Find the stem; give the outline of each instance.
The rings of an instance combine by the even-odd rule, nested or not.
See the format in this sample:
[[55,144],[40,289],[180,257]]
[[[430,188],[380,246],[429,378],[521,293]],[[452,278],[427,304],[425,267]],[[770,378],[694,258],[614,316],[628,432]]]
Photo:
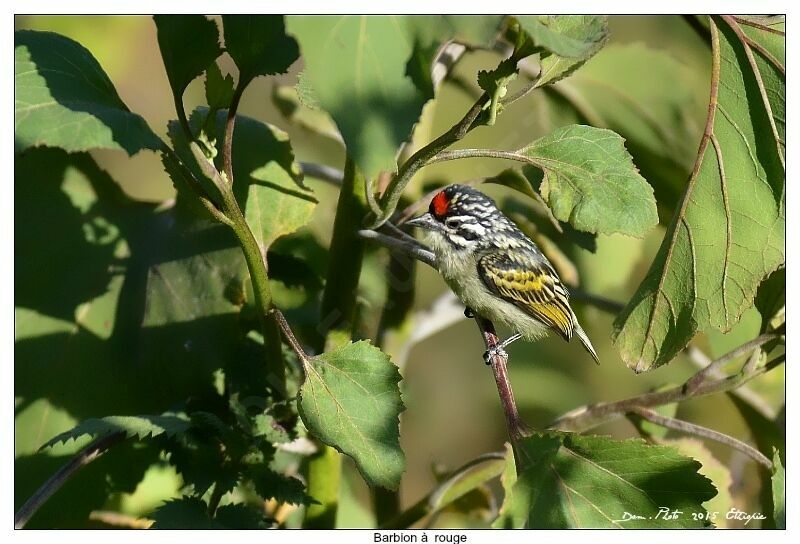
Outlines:
[[275,318],[283,334],[290,346],[296,354],[298,358],[304,365],[309,361],[309,357],[304,351],[289,325],[281,311],[274,307],[271,311]]
[[471,130],[477,126],[476,121],[482,110],[485,103],[491,96],[487,93],[483,93],[460,121],[443,134],[413,154],[400,168],[396,177],[392,180],[383,196],[381,204],[383,211],[371,224],[369,228],[376,228],[386,222],[392,215],[401,197],[403,191],[415,173],[427,163],[435,155],[461,139]]
[[720,442],[740,451],[765,467],[771,472],[773,463],[757,450],[751,446],[730,436],[708,428],[685,421],[660,415],[655,411],[645,408],[635,407],[630,410],[630,412],[658,425],[681,432]]
[[175,107],[179,122],[186,137],[188,142],[194,140],[189,123],[186,116],[184,106],[182,100],[182,95],[174,94],[173,93]]
[[222,184],[220,188],[223,198],[223,210],[225,214],[232,222],[231,227],[237,238],[244,254],[251,280],[263,333],[266,362],[269,370],[268,379],[278,395],[286,397],[286,374],[281,347],[279,330],[273,317],[269,316],[272,304],[271,290],[269,285],[266,255],[253,234],[236,200],[230,184]]
[[516,151],[508,151],[489,149],[458,149],[460,150],[446,151],[438,154],[429,161],[427,165],[435,163],[468,158],[491,158],[512,160],[537,165],[539,164],[530,158]]
[[[365,179],[349,156],[346,161],[329,251],[330,255],[336,257],[330,259],[326,284],[322,299],[317,352],[323,351],[330,330],[346,329],[352,337],[356,329],[355,316],[356,302],[364,252],[364,242],[358,235],[358,228],[368,211],[365,192]],[[342,464],[341,454],[329,446],[320,443],[320,453],[309,460],[306,467],[307,493],[321,503],[312,505],[306,510],[304,527],[313,528],[335,528]]]
[[246,87],[249,83],[251,79],[240,79],[239,83],[233,93],[230,105],[228,109],[225,128],[222,154],[223,166],[229,186],[233,184],[232,144],[236,115],[240,100]]
[[[496,354],[491,359],[491,366],[495,379],[501,403],[505,416],[509,435],[513,443],[530,434],[530,429],[523,421],[516,406],[507,370],[508,355]],[[478,315],[474,316],[477,325],[482,334],[487,350],[492,349],[500,343],[492,322]]]
[[308,483],[307,493],[320,503],[309,505],[305,513],[305,521],[302,527],[310,529],[330,529],[336,526],[342,463],[341,455],[332,447],[323,445],[317,454],[309,459],[306,469],[306,475]]
[[36,512],[79,470],[99,457],[112,446],[124,440],[125,436],[124,432],[105,435],[94,440],[90,444],[63,466],[44,483],[22,506],[15,515],[14,522],[15,529],[22,529]]
[[[442,494],[451,488],[454,479],[467,470],[477,465],[492,460],[505,460],[507,454],[503,451],[486,453],[468,462],[453,472],[450,477],[432,490],[412,506],[384,524],[379,525],[380,529],[406,529],[426,516],[448,506],[451,502],[441,503]],[[451,500],[456,500],[461,497],[455,497]]]
[[229,226],[233,226],[231,220],[224,214],[210,198],[205,190],[186,167],[182,164],[180,160],[174,152],[169,146],[163,145],[161,149],[162,155],[162,160],[167,167],[168,162],[176,174],[180,175],[182,180],[190,189],[206,210],[218,221]]
[[220,486],[219,482],[214,483],[214,489],[209,499],[208,509],[208,513],[209,517],[213,517],[215,514],[221,500],[224,494],[223,486]]
[[336,257],[329,260],[326,285],[321,306],[321,319],[318,331],[323,340],[331,329],[350,329],[351,335],[354,330],[354,320],[358,285],[360,277],[364,248],[364,243],[358,235],[358,230],[362,219],[368,212],[366,201],[364,177],[357,168],[353,160],[348,157],[345,164],[344,177],[338,201],[329,254]]

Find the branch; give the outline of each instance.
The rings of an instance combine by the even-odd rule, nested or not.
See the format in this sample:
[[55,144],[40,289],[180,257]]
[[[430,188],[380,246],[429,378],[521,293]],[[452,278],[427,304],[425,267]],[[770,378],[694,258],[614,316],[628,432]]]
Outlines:
[[14,525],[15,529],[22,529],[43,504],[53,496],[76,472],[96,459],[111,447],[125,439],[125,432],[120,432],[106,435],[93,440],[90,444],[63,466],[44,483],[23,505],[15,514]]
[[616,314],[624,309],[625,305],[617,301],[593,294],[578,288],[573,287],[569,287],[570,298],[595,307],[610,314]]
[[765,467],[771,472],[773,463],[757,450],[751,446],[730,436],[708,428],[685,421],[660,415],[656,412],[646,408],[634,407],[629,411],[651,422],[664,427],[670,429],[712,440],[725,444],[743,453]]
[[[690,390],[688,386],[693,377],[684,384],[665,390],[648,393],[615,402],[594,404],[575,409],[559,417],[551,423],[550,428],[569,431],[581,432],[618,418],[635,408],[642,407],[651,407],[674,403],[715,393],[731,391],[755,378],[772,370],[784,362],[786,355],[782,355],[762,366],[753,369],[748,373],[741,371],[735,374],[714,380],[705,381],[695,384],[694,388]],[[720,359],[730,360],[729,354],[723,355]]]
[[759,23],[751,19],[746,18],[738,16],[731,17],[737,22],[757,29],[776,34],[780,35],[785,37],[785,32],[778,29],[773,28],[767,25]]
[[414,245],[409,242],[386,235],[373,230],[365,229],[358,231],[358,236],[364,239],[375,241],[381,245],[391,249],[402,251],[437,270],[436,259],[434,253],[421,244]]
[[[531,433],[531,429],[523,421],[516,406],[507,370],[508,355],[496,354],[491,358],[490,363],[496,383],[502,407],[505,415],[508,432],[513,444]],[[487,350],[492,349],[500,343],[492,322],[476,314],[474,318],[483,338]]]
[[301,170],[305,176],[309,176],[332,184],[337,186],[341,186],[344,175],[342,171],[326,165],[304,162],[299,163]]

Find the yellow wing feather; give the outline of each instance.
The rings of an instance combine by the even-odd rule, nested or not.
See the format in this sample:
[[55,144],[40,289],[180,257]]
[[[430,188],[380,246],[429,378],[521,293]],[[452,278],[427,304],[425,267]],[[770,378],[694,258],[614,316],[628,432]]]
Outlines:
[[515,305],[534,318],[551,327],[567,340],[571,338],[574,328],[573,314],[569,306],[567,291],[550,265],[534,256],[521,254],[513,256],[498,253],[485,256],[478,263],[479,272],[484,283],[489,289],[503,299]]

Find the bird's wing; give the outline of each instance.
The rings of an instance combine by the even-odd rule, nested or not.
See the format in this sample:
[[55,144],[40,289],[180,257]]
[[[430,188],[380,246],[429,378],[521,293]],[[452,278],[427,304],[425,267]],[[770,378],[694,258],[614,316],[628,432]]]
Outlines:
[[478,272],[488,289],[504,300],[515,305],[531,316],[554,329],[567,340],[571,338],[574,328],[573,314],[568,303],[568,293],[550,264],[538,256],[527,252],[520,252],[514,256],[504,253],[495,253],[484,256],[478,262]]

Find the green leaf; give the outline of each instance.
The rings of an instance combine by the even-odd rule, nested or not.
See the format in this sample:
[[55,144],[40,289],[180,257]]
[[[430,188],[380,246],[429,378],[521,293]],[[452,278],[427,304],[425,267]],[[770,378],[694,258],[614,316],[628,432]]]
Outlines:
[[[511,526],[534,529],[551,528],[677,528],[702,527],[705,522],[694,520],[692,514],[704,513],[702,503],[712,498],[716,492],[710,481],[698,473],[700,463],[679,454],[673,448],[647,445],[643,440],[617,441],[607,437],[548,432],[535,434],[520,441],[515,451],[518,474],[512,489],[506,489],[502,520]],[[677,519],[664,519],[664,509],[682,511]],[[626,520],[625,512],[645,518]]]
[[782,464],[778,450],[774,448],[773,453],[772,493],[773,501],[773,507],[775,526],[778,529],[786,529],[785,496],[785,470]]
[[566,77],[579,68],[602,48],[609,36],[607,16],[548,16],[543,25],[535,16],[519,17],[520,23],[538,47],[553,54],[543,56],[541,62],[541,73],[536,84],[539,87],[556,82]]
[[293,438],[285,428],[277,422],[274,416],[268,413],[260,413],[253,417],[253,432],[254,436],[262,436],[268,441],[274,444],[279,443],[289,443]]
[[760,285],[757,292],[754,303],[762,318],[761,333],[766,332],[771,326],[774,327],[773,321],[778,315],[778,321],[783,321],[778,314],[785,311],[786,285],[786,268],[780,268],[774,272],[765,280]]
[[703,138],[695,171],[650,270],[631,301],[615,322],[615,343],[627,365],[638,372],[658,367],[670,361],[691,339],[697,330],[730,330],[752,305],[759,283],[784,262],[785,210],[784,182],[785,178],[781,145],[773,138],[769,111],[762,100],[756,75],[736,34],[724,23],[719,27],[712,18],[713,58],[712,89],[716,91],[709,136]]
[[219,523],[209,517],[207,513],[208,507],[199,497],[184,497],[179,499],[168,501],[155,510],[150,516],[154,521],[151,529],[218,529],[222,528]]
[[577,229],[588,232],[609,234],[618,233],[641,237],[659,221],[652,189],[639,174],[624,146],[623,139],[610,130],[578,125],[559,128],[518,151],[543,171],[544,176],[538,189],[557,219],[568,222]]
[[[708,97],[707,76],[700,71],[692,69],[678,60],[666,50],[652,48],[642,43],[614,44],[607,46],[568,79],[546,88],[546,94],[561,96],[588,124],[613,130],[626,139],[626,146],[645,179],[653,186],[662,221],[666,223],[676,208],[692,168],[702,130],[699,120],[708,112],[703,103]],[[564,105],[553,104],[553,108],[564,109]]]
[[246,471],[246,475],[253,481],[256,491],[262,499],[267,500],[274,499],[279,502],[300,505],[307,505],[318,502],[306,494],[304,484],[297,478],[280,474],[262,464],[249,467]]
[[240,86],[258,76],[280,74],[285,73],[299,55],[297,42],[285,33],[283,15],[222,15],[226,50],[234,60],[240,72]]
[[585,60],[597,51],[602,43],[607,37],[607,16],[580,16],[558,15],[532,16],[520,16],[516,18],[530,43],[526,43],[524,47],[532,47],[534,51],[524,53],[530,54],[541,51],[570,59]]
[[216,62],[211,62],[206,70],[205,92],[206,100],[210,110],[226,109],[230,105],[234,92],[234,81],[231,75],[227,74],[223,77],[222,73]]
[[219,523],[228,529],[242,530],[255,529],[262,529],[269,528],[270,524],[265,517],[262,511],[252,506],[242,503],[228,504],[218,507],[215,516],[215,521]]
[[661,444],[674,447],[682,454],[694,459],[703,465],[697,471],[709,479],[717,490],[717,494],[703,505],[711,517],[710,521],[715,527],[726,528],[731,526],[731,520],[726,519],[725,514],[735,506],[731,491],[733,484],[733,478],[730,469],[716,458],[700,439],[694,438],[685,438],[665,440]]
[[515,79],[518,72],[517,67],[517,60],[512,57],[501,61],[496,69],[489,71],[479,71],[478,76],[478,86],[490,95],[491,99],[489,103],[489,117],[487,121],[487,125],[491,126],[495,124],[497,115],[499,111],[500,101],[506,94],[508,85]]
[[331,115],[338,127],[346,144],[348,154],[367,178],[373,178],[381,171],[395,172],[396,168],[396,155],[401,144],[407,140],[420,114],[425,100],[406,73],[408,62],[413,50],[414,29],[403,17],[345,16],[292,16],[287,19],[288,30],[300,41],[305,67],[305,74],[321,107]]
[[405,458],[399,443],[399,415],[403,408],[398,383],[401,378],[397,368],[384,353],[364,340],[302,361],[306,376],[300,390],[299,411],[305,425],[314,436],[355,460],[360,472],[371,485],[397,489],[405,465]]
[[155,15],[153,18],[157,28],[158,43],[176,103],[180,103],[182,96],[189,83],[201,74],[222,52],[219,42],[219,32],[216,24],[202,15]]
[[[327,113],[319,109],[310,107],[301,97],[299,90],[301,89],[300,83],[295,87],[274,85],[271,98],[273,103],[285,119],[309,131],[326,137],[339,143],[343,143],[342,137],[333,121]],[[304,81],[301,75],[300,81]]]
[[190,425],[189,419],[180,414],[162,414],[164,415],[132,416],[109,416],[98,419],[87,419],[72,429],[54,437],[44,444],[42,448],[51,447],[61,442],[65,443],[69,440],[74,440],[87,435],[93,438],[120,432],[124,432],[127,438],[135,438],[139,440],[143,440],[161,435],[172,436],[186,432]]
[[132,155],[143,149],[157,150],[162,143],[152,131],[142,117],[131,112],[120,98],[111,81],[88,50],[75,41],[55,33],[21,30],[15,32],[15,75],[14,79],[15,97],[15,152],[38,146],[59,147],[71,152],[100,148],[123,150]]
[[[459,15],[444,15],[443,18],[446,22],[453,30],[453,34],[452,39],[456,39],[460,42],[476,46],[490,46],[500,30],[504,17],[497,15],[483,15],[479,16]],[[447,40],[441,39],[442,42]]]

